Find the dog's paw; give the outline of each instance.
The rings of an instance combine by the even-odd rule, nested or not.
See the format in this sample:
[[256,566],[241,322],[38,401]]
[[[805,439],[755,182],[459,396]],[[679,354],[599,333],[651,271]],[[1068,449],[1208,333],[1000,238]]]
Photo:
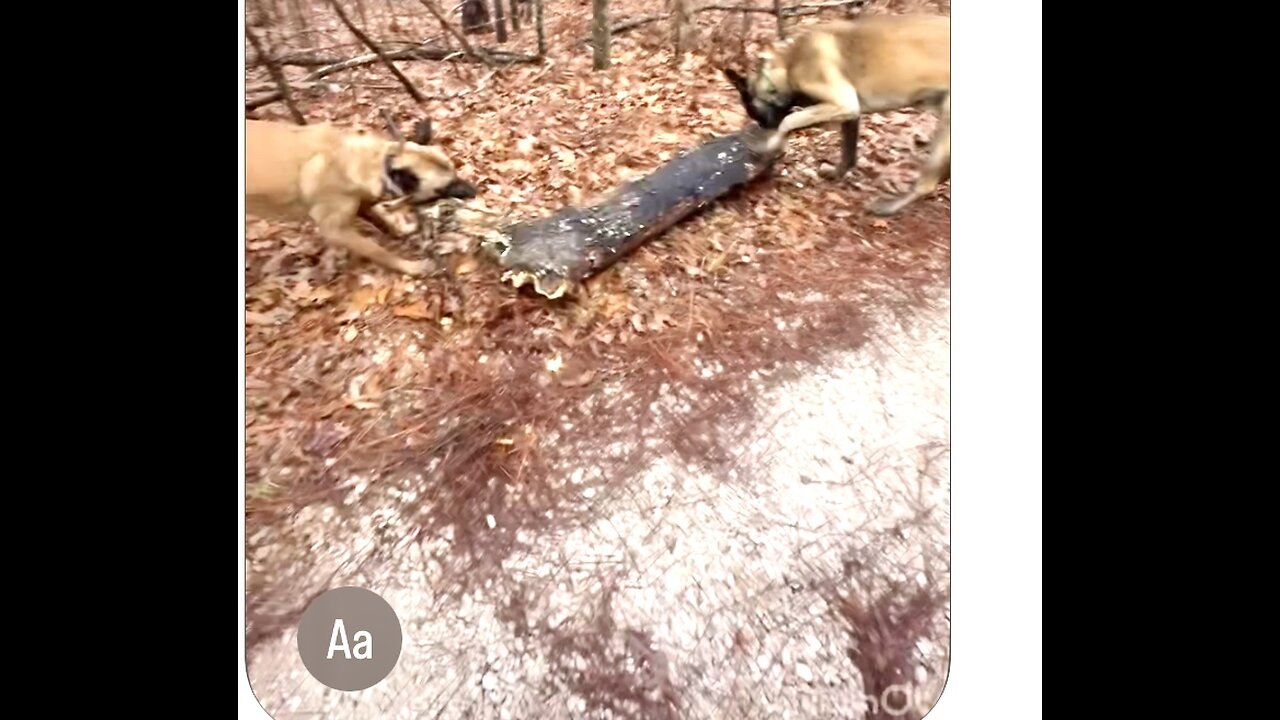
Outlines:
[[848,169],[841,170],[835,165],[828,163],[822,163],[817,171],[819,176],[824,180],[835,181],[843,179],[848,173]]
[[780,130],[773,130],[768,136],[765,145],[765,149],[768,154],[775,155],[780,155],[785,151],[786,147],[787,135]]
[[882,217],[892,216],[898,213],[906,203],[905,198],[893,197],[880,199],[874,202],[869,205],[868,209],[871,214]]
[[746,136],[747,147],[755,154],[764,157],[774,157],[780,155],[784,147],[783,137],[777,131],[757,130]]
[[405,261],[400,267],[401,272],[412,277],[423,277],[431,273],[435,268],[435,264],[428,260],[423,260],[419,261]]

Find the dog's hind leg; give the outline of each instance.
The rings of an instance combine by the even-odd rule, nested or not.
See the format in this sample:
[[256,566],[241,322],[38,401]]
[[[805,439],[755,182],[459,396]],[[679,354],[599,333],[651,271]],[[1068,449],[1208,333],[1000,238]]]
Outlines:
[[872,204],[868,210],[875,215],[886,216],[896,214],[910,203],[935,191],[939,185],[950,179],[950,94],[940,104],[938,125],[928,159],[911,190],[897,197],[884,198]]
[[372,261],[386,268],[412,276],[422,276],[433,270],[433,264],[427,260],[413,261],[397,256],[357,230],[353,224],[359,209],[358,202],[341,202],[335,205],[318,204],[312,212],[312,217],[326,241],[336,246],[344,248],[354,256],[359,256]]

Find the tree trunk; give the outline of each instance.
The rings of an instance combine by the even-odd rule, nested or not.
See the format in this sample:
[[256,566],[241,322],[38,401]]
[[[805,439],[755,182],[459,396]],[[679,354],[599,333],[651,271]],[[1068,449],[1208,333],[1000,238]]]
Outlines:
[[607,0],[592,0],[593,6],[593,66],[595,70],[602,70],[610,67],[610,32]]
[[534,4],[535,19],[538,51],[538,58],[546,57],[546,41],[543,14],[543,0],[533,0]]
[[688,6],[689,0],[673,0],[672,7],[672,24],[676,58],[675,62],[679,62],[679,57],[691,49],[696,33],[696,29]]
[[468,56],[475,57],[490,65],[494,65],[492,61],[483,50],[477,51],[466,38],[464,34],[460,33],[450,24],[440,8],[435,5],[435,0],[419,0],[436,19],[446,33],[446,37],[451,36],[457,39]]
[[487,32],[491,21],[488,7],[485,0],[465,0],[461,10],[463,32],[467,34],[474,34]]
[[266,66],[295,122],[299,125],[307,125],[305,119],[293,100],[291,89],[279,65],[271,54],[267,51],[262,42],[252,28],[246,26],[246,35],[258,55],[259,60]]
[[402,25],[398,14],[391,0],[385,0],[389,20],[388,29],[393,33],[400,33],[404,29]]
[[502,227],[485,243],[487,251],[497,255],[498,264],[504,269],[503,279],[518,287],[532,282],[535,292],[552,299],[574,291],[582,281],[606,269],[634,249],[725,194],[762,176],[778,156],[762,154],[755,149],[768,133],[751,124],[743,131],[709,140],[675,158],[648,175],[628,183],[600,203],[588,208],[567,207],[544,219]]
[[501,44],[506,42],[508,38],[507,32],[504,20],[504,0],[493,0],[494,12],[494,21],[496,33],[496,41]]
[[519,14],[519,0],[509,0],[511,28],[513,33],[520,31]]
[[309,6],[306,12],[302,6],[301,0],[290,0],[293,13],[296,21],[305,33],[308,38],[306,42],[307,46],[311,46],[312,40],[310,37],[310,24],[308,19],[309,11]]
[[773,0],[774,12],[777,22],[777,30],[779,38],[785,39],[784,17],[782,11],[781,0]]

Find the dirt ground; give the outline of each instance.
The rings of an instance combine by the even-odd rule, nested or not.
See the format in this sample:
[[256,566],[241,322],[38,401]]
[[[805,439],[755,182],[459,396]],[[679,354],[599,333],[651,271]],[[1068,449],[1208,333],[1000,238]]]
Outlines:
[[[837,131],[812,131],[799,136],[770,176],[676,227],[589,283],[587,297],[553,303],[498,283],[499,270],[465,244],[446,256],[459,281],[405,279],[324,248],[310,227],[247,221],[246,449],[248,665],[255,696],[274,717],[614,718],[868,718],[866,697],[890,682],[911,683],[928,708],[945,678],[949,590],[949,186],[894,218],[871,218],[864,205],[911,182],[934,122],[928,115],[892,113],[864,119],[858,168],[841,182],[821,179],[818,167],[839,157]],[[669,24],[655,22],[615,36],[611,69],[592,73],[587,37],[591,3],[546,1],[547,60],[492,69],[460,63],[405,61],[396,66],[432,99],[420,110],[377,65],[341,72],[297,93],[306,118],[377,130],[383,106],[405,124],[429,113],[441,144],[482,192],[471,204],[501,220],[532,218],[587,200],[744,121],[736,96],[715,68],[751,55],[777,35],[772,15],[755,14],[744,37],[742,13],[700,13],[695,50],[673,58]],[[368,587],[391,601],[405,630],[405,648],[393,675],[369,691],[339,694],[309,677],[297,657],[295,625],[311,597],[343,584]],[[323,5],[281,3],[283,17],[264,29],[278,53],[326,54],[337,60],[362,52]],[[417,0],[366,1],[360,25],[381,42],[420,42],[441,32]],[[615,23],[660,12],[639,0],[615,0]],[[534,54],[534,32],[526,24],[502,49]],[[263,69],[249,68],[250,98],[271,83]],[[788,30],[843,13],[789,19]],[[278,102],[258,110],[262,117],[287,117]],[[396,250],[418,258],[431,251],[403,242]],[[285,66],[295,82],[315,67]]]

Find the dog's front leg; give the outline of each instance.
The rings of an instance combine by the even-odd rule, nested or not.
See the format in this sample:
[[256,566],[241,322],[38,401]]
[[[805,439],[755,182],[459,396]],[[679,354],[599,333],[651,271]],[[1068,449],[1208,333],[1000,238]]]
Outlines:
[[412,261],[402,258],[387,250],[372,239],[362,234],[353,224],[359,210],[358,202],[344,200],[333,204],[322,203],[315,206],[312,212],[312,217],[326,241],[336,246],[347,249],[350,253],[370,260],[386,268],[412,276],[421,276],[427,274],[432,268],[430,261]]
[[822,102],[791,114],[785,117],[768,143],[768,149],[772,152],[780,151],[787,137],[795,131],[806,128],[836,122],[857,124],[861,113],[860,104],[856,91],[850,86],[846,85],[844,89],[839,90],[832,101]]
[[382,234],[391,237],[398,237],[402,234],[397,228],[393,227],[387,219],[379,211],[374,205],[370,204],[361,206],[358,212],[358,217],[371,225]]
[[856,165],[858,138],[860,126],[860,117],[842,123],[841,127],[842,139],[842,155],[840,163],[835,170],[834,177],[839,179]]
[[820,174],[825,178],[834,180],[843,177],[856,165],[858,139],[860,124],[860,117],[841,123],[842,147],[841,158],[838,164],[831,171],[820,170]]

